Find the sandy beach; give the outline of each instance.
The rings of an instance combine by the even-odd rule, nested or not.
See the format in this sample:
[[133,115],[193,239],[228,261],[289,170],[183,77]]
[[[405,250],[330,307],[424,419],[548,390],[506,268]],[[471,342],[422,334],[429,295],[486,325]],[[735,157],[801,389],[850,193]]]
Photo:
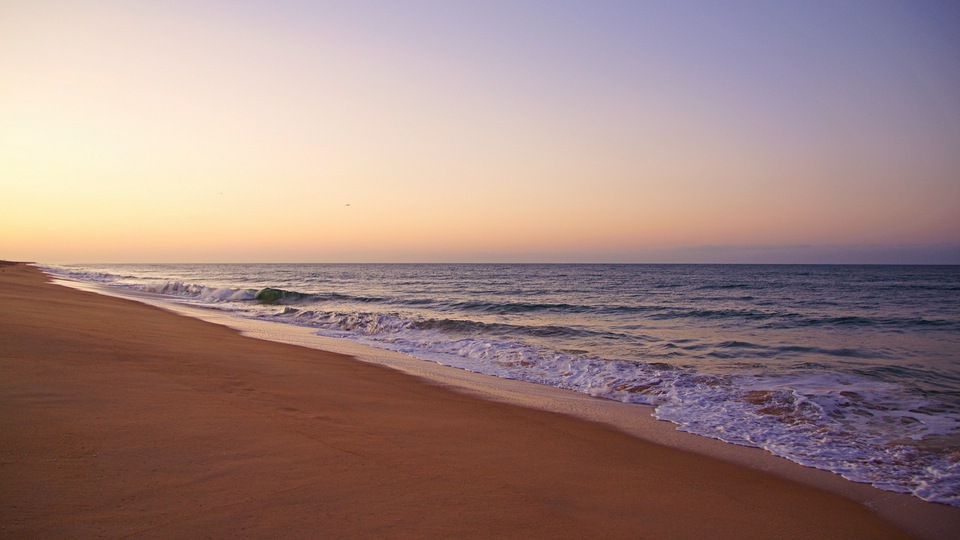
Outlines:
[[237,331],[139,303],[53,285],[38,269],[23,265],[2,265],[0,277],[0,536],[9,538],[170,537],[469,537],[798,538],[906,538],[911,536],[850,499],[762,471],[638,439],[599,424],[559,414],[480,399],[386,368],[359,362],[347,356],[241,336]]

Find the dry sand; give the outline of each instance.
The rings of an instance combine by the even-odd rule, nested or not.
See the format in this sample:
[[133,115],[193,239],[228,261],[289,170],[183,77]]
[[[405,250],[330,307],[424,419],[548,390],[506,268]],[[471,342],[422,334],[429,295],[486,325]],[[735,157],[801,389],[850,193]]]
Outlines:
[[49,284],[37,269],[22,265],[2,265],[0,277],[0,537],[78,538],[83,537],[452,537],[817,538],[902,538],[908,535],[852,500],[765,472],[638,439],[602,425],[563,415],[485,400],[342,355],[244,337],[233,329],[177,315],[148,305]]

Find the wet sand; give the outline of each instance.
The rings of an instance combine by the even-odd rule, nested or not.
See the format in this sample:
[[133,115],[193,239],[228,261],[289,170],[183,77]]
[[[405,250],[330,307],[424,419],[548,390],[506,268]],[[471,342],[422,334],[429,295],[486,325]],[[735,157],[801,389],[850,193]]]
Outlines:
[[607,426],[564,415],[482,399],[347,356],[241,336],[237,331],[135,302],[49,284],[37,269],[22,265],[2,265],[0,275],[0,537],[150,537],[496,537],[837,538],[906,538],[906,534],[853,500],[762,471],[632,437]]

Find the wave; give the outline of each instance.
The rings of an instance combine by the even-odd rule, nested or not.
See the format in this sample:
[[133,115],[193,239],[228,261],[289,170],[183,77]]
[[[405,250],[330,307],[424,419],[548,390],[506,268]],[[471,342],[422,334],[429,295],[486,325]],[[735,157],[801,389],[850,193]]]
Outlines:
[[48,265],[50,266],[41,266],[40,269],[46,273],[62,278],[78,281],[105,284],[113,283],[119,280],[132,278],[135,276],[124,276],[108,272],[77,270],[62,266]]
[[200,302],[214,304],[228,302],[246,302],[255,300],[258,292],[256,289],[247,289],[207,286],[177,281],[165,281],[167,282],[123,284],[122,287],[146,293],[194,299]]
[[[146,281],[124,282],[137,277],[106,272],[73,270],[60,267],[49,267],[50,272],[72,279],[131,288],[150,293],[191,298],[201,302],[257,302],[268,305],[288,305],[332,302],[337,303],[380,304],[399,307],[432,308],[455,313],[494,315],[520,315],[540,313],[575,314],[587,313],[600,315],[623,316],[637,315],[653,321],[690,320],[722,325],[738,325],[746,322],[765,329],[824,328],[875,328],[908,331],[914,329],[937,331],[954,331],[960,327],[954,320],[920,317],[903,317],[824,314],[819,316],[795,311],[753,309],[749,308],[705,308],[697,306],[667,306],[651,304],[629,305],[598,305],[557,302],[532,302],[476,300],[458,301],[446,301],[441,298],[368,296],[333,292],[300,291],[279,286],[268,286],[260,288],[222,288],[180,281]],[[700,288],[743,288],[747,285],[711,285]]]
[[626,335],[614,332],[601,332],[558,325],[531,325],[485,322],[466,319],[422,318],[408,318],[394,313],[328,311],[317,309],[298,309],[289,307],[279,313],[260,316],[263,318],[275,320],[280,319],[300,325],[321,328],[330,331],[339,331],[372,335],[397,333],[406,330],[426,331],[455,336],[482,336],[495,337],[528,336],[546,338],[564,337],[626,339]]
[[[148,293],[193,299],[201,303],[242,302],[252,302],[265,305],[277,305],[331,302],[335,301],[344,302],[369,303],[383,302],[384,298],[348,295],[337,293],[311,293],[274,287],[248,288],[219,287],[176,281],[157,282],[118,284],[118,286]],[[123,278],[117,277],[104,282],[108,284],[114,284]]]
[[700,319],[706,321],[713,321],[737,323],[743,321],[748,321],[760,324],[762,328],[776,328],[785,329],[801,327],[875,327],[897,329],[928,328],[933,329],[958,327],[956,322],[940,319],[888,317],[838,316],[826,316],[816,317],[794,312],[772,311],[762,311],[747,309],[707,309],[689,308],[687,309],[671,309],[650,315],[650,319],[659,320],[684,319]]
[[507,302],[465,301],[450,304],[450,307],[460,310],[486,312],[484,313],[505,314],[547,311],[580,312],[593,310],[592,306],[586,306],[563,303],[541,303]]
[[310,298],[311,295],[294,291],[289,291],[276,288],[267,287],[260,290],[255,294],[254,299],[261,304],[275,304],[280,303],[295,302]]
[[804,317],[797,314],[791,318],[787,325],[813,327],[840,327],[867,328],[871,327],[897,329],[928,328],[932,329],[945,328],[956,328],[957,324],[951,321],[939,319],[888,317],[838,316],[812,317]]
[[758,288],[757,285],[746,283],[726,283],[722,284],[707,284],[696,287],[695,290],[703,290],[707,291],[714,290],[730,290],[753,289]]

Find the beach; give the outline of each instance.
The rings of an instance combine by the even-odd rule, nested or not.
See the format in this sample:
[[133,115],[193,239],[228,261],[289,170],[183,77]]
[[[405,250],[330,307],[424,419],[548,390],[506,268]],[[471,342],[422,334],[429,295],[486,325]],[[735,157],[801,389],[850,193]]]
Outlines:
[[[0,268],[0,486],[0,535],[13,538],[144,537],[598,537],[611,536],[683,538],[910,538],[909,534],[854,500],[764,471],[634,437],[607,426],[566,415],[487,400],[344,355],[245,337],[235,330],[130,301],[54,285],[35,267],[3,264]],[[955,507],[935,514],[955,518]]]

